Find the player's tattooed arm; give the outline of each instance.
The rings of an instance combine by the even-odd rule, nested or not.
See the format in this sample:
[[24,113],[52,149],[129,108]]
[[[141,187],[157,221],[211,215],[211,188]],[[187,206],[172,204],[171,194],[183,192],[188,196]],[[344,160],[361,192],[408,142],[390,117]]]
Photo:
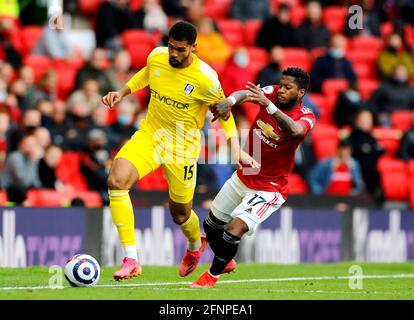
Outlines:
[[229,118],[231,110],[233,106],[241,103],[247,98],[248,90],[241,90],[233,92],[229,97],[225,98],[227,99],[220,100],[210,105],[210,109],[214,116],[213,121],[212,119],[213,122],[219,118],[224,118],[222,119],[227,120]]
[[248,101],[259,104],[262,108],[263,107],[267,108],[269,113],[275,118],[281,128],[289,133],[294,137],[303,137],[305,133],[302,125],[296,122],[276,107],[265,95],[261,89],[259,85],[257,86],[249,81],[246,86],[249,91],[246,101]]

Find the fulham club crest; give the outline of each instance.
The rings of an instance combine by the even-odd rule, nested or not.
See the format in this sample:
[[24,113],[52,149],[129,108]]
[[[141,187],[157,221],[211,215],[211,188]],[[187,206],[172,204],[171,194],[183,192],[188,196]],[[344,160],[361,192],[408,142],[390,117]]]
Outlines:
[[184,90],[185,94],[187,94],[187,95],[191,94],[194,89],[194,86],[190,84],[187,84]]

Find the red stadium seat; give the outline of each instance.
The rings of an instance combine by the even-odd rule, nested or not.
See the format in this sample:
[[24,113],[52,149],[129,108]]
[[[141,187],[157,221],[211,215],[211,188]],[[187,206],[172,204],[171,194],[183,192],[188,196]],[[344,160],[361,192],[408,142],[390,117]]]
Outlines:
[[284,49],[284,58],[282,64],[282,69],[293,66],[301,68],[305,70],[306,71],[310,71],[312,64],[312,58],[308,51],[302,48],[297,48],[287,47],[285,48]]
[[52,67],[52,60],[47,57],[43,56],[27,56],[24,60],[24,64],[29,66],[33,69],[34,75],[34,77],[36,81],[40,79],[41,75],[48,69]]
[[28,190],[27,195],[27,201],[30,206],[37,207],[61,207],[68,203],[70,200],[68,196],[59,192],[55,190],[42,189],[38,190],[32,189],[34,190]]
[[249,69],[255,72],[259,71],[268,64],[269,60],[269,56],[267,51],[264,49],[257,47],[248,47],[249,61],[250,61],[249,65]]
[[309,190],[308,186],[306,182],[301,176],[296,173],[291,173],[289,176],[288,180],[289,182],[288,186],[289,190],[288,189],[288,194],[306,194]]
[[362,99],[365,100],[369,99],[375,90],[379,87],[380,83],[378,80],[374,79],[358,79],[357,82],[357,86],[360,93]]
[[243,25],[239,20],[229,19],[220,19],[216,21],[217,25],[218,28],[226,41],[231,47],[235,49],[240,46],[244,46],[244,40]]
[[353,63],[353,68],[356,74],[358,79],[376,79],[377,77],[376,70],[376,66],[375,64],[367,63]]
[[21,33],[22,40],[23,46],[23,50],[22,54],[25,56],[31,54],[37,42],[40,38],[42,34],[43,30],[43,27],[39,26],[27,26],[22,28]]
[[338,33],[342,33],[345,25],[348,12],[347,8],[343,6],[328,6],[323,10],[323,14],[322,19],[324,23],[328,29],[332,34]]
[[329,79],[325,80],[322,84],[322,93],[326,95],[333,94],[339,94],[339,92],[347,90],[349,86],[348,80],[347,80],[343,78],[337,78],[333,79]]
[[[130,54],[131,58],[131,62],[132,68],[136,69],[140,69],[146,65],[147,58],[151,51],[155,48],[156,44],[156,40],[153,35],[143,30],[129,29],[131,30],[126,30],[122,33],[121,38],[125,48]],[[158,34],[155,35],[158,36]]]
[[413,125],[413,115],[412,111],[406,110],[397,110],[391,113],[391,123],[393,128],[398,129],[404,132],[411,128]]
[[409,176],[406,169],[406,165],[404,161],[398,159],[382,156],[378,162],[377,168],[380,173],[381,177],[381,185],[386,199],[394,201],[403,201],[408,200],[409,196]]
[[139,190],[154,191],[164,191],[168,190],[168,184],[164,177],[162,168],[159,168],[143,178],[137,182],[137,187]]
[[130,8],[134,11],[136,11],[140,9],[140,7],[141,9],[144,3],[144,0],[131,0],[130,3]]
[[[331,103],[330,99],[330,96],[328,96],[320,94],[310,93],[309,96],[310,100],[317,106],[320,112],[320,118],[318,119],[318,123],[331,124],[333,124],[332,119],[333,121],[332,116],[334,109],[334,103]],[[336,101],[336,99],[332,98],[333,99]]]
[[257,38],[257,34],[260,29],[262,25],[262,21],[260,20],[248,20],[244,23],[243,27],[244,31],[244,41],[247,46],[255,46],[256,38]]
[[57,168],[57,176],[66,184],[73,186],[77,190],[83,191],[88,189],[87,184],[85,177],[81,174],[80,169],[80,162],[82,154],[78,152],[69,151],[63,153],[61,161]]
[[372,64],[376,67],[376,62],[380,53],[380,51],[374,50],[363,50],[357,49],[359,50],[353,49],[349,49],[346,53],[346,58],[348,58],[352,65],[356,63],[368,63]]
[[228,15],[231,5],[232,0],[205,0],[204,3],[204,15],[205,15],[214,19],[226,18]]
[[313,144],[313,148],[315,155],[318,160],[322,160],[333,156],[336,152],[339,141],[339,134],[338,130],[335,126],[326,124],[319,123],[311,132],[311,135]]
[[66,100],[74,88],[76,76],[78,69],[76,65],[63,61],[56,60],[53,64],[54,68],[58,74],[57,94],[59,99]]
[[290,21],[291,23],[294,27],[298,27],[303,21],[306,17],[306,11],[305,7],[299,4],[297,5],[294,6],[296,7],[292,7],[291,13],[291,17]]
[[7,195],[6,191],[0,191],[0,206],[6,206],[7,204],[8,198],[7,200]]
[[98,192],[94,191],[74,191],[71,196],[71,200],[76,197],[82,199],[84,202],[86,207],[91,208],[101,207],[103,203],[102,204],[102,199]]
[[78,0],[78,6],[81,12],[85,14],[96,14],[100,7],[105,1],[106,0]]
[[393,156],[395,156],[398,151],[402,134],[401,130],[396,129],[392,128],[380,127],[375,127],[372,132],[373,136],[377,139],[378,143],[385,149],[386,154]]
[[385,22],[380,25],[380,29],[382,37],[386,37],[394,31],[394,26],[393,22],[389,21],[387,22]]
[[380,52],[384,46],[384,42],[381,38],[377,37],[369,36],[356,36],[352,38],[350,45],[353,50],[370,51],[375,51]]

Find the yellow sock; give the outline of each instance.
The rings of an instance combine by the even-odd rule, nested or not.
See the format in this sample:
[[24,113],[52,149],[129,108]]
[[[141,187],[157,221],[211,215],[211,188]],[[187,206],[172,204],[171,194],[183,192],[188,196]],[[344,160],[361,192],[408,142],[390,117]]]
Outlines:
[[187,221],[180,225],[180,227],[183,233],[187,239],[188,241],[188,249],[191,251],[197,251],[201,246],[201,242],[200,238],[201,234],[198,216],[197,215],[192,209],[191,212],[189,219]]
[[131,200],[129,196],[129,190],[109,190],[109,197],[110,203],[109,205],[113,221],[118,230],[119,235],[121,243],[124,248],[134,246],[136,245],[135,238],[134,219],[134,215],[133,208]]

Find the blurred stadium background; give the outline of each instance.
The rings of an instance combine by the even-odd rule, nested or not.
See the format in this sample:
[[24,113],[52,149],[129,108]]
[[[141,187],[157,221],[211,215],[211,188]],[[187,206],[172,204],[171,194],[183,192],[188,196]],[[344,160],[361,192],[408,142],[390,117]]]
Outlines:
[[[199,29],[197,54],[217,71],[226,94],[243,87],[248,79],[264,86],[277,82],[283,69],[289,66],[298,66],[311,73],[312,85],[304,103],[316,112],[319,122],[298,150],[294,170],[289,179],[290,197],[282,210],[268,219],[254,237],[244,238],[238,261],[268,263],[335,262],[352,260],[375,262],[403,262],[414,259],[414,38],[414,6],[412,1],[270,0],[49,0],[2,0],[0,6],[0,207],[0,267],[63,264],[73,253],[84,252],[94,255],[105,267],[120,263],[118,237],[107,208],[106,179],[112,156],[137,128],[146,111],[150,93],[146,89],[125,100],[114,110],[108,110],[99,102],[103,93],[117,89],[135,72],[145,65],[147,55],[154,47],[165,44],[168,27],[179,19],[191,20]],[[135,208],[139,253],[144,264],[167,265],[178,263],[186,245],[183,237],[168,215],[166,185],[161,169],[140,180],[131,194]],[[218,144],[213,150],[206,145],[203,157],[216,156],[218,164],[200,164],[194,205],[202,220],[207,213],[211,200],[235,167],[219,156],[222,140]],[[234,111],[238,128],[243,132],[254,120],[257,106],[246,103]],[[348,12],[351,5],[358,5],[361,11]],[[209,250],[202,259],[206,263],[212,257]],[[207,119],[204,132],[212,126]],[[362,29],[357,23],[362,16]]]

